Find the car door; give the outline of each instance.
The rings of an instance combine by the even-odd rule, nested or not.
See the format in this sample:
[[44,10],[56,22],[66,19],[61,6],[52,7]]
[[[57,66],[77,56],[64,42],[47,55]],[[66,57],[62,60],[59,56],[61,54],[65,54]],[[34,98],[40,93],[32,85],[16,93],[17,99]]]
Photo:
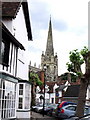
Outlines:
[[75,115],[76,107],[77,106],[67,106],[65,109],[65,114],[69,117],[74,116]]

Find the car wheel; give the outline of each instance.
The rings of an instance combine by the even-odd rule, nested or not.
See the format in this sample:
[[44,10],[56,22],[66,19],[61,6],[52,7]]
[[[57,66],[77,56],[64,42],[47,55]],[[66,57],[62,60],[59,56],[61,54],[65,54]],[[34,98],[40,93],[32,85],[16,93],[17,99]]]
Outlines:
[[47,113],[48,116],[52,116],[52,112],[50,111],[48,112]]

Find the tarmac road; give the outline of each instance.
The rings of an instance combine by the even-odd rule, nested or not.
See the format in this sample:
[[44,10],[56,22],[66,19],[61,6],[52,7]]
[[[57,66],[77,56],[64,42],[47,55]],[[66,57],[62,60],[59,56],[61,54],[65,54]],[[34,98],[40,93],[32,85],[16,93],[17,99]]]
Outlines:
[[[44,118],[43,115],[35,112],[31,112],[31,116],[30,120],[58,120],[57,118],[46,116],[48,115],[44,115]],[[60,120],[60,119],[59,118],[59,120]]]

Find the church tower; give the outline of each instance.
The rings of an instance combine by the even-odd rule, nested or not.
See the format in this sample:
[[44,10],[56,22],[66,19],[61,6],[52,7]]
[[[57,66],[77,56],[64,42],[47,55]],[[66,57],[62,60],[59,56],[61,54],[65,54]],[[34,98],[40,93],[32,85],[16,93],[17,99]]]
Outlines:
[[50,17],[49,26],[48,34],[46,48],[45,55],[43,51],[42,53],[41,58],[41,68],[44,69],[44,65],[46,65],[46,81],[50,81],[48,82],[53,81],[57,81],[58,73],[58,62],[57,53],[55,56],[54,53],[53,43],[52,28],[51,19]]

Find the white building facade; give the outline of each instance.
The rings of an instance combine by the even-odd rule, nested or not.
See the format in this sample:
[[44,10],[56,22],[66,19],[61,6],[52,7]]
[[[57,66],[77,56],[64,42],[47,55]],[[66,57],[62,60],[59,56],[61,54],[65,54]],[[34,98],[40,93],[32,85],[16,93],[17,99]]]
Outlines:
[[31,28],[30,24],[30,20],[28,6],[28,2],[22,2],[18,1],[20,2],[2,2],[2,20],[0,20],[0,34],[2,35],[0,39],[0,63],[0,120],[7,120],[19,118],[30,118],[30,109],[31,91],[31,85],[29,81],[28,80],[28,40],[32,40]]
[[[47,84],[45,86],[45,102],[46,104],[51,103],[55,104],[56,102],[56,91],[55,90],[59,87],[56,83],[52,85],[52,87]],[[43,96],[44,98],[44,89],[41,90],[39,87],[39,85],[36,89],[37,93],[36,91],[36,102],[39,103],[43,104],[43,99],[40,99],[40,96]],[[61,97],[61,93],[59,93],[59,97]],[[61,92],[61,91],[60,90],[60,92]]]

